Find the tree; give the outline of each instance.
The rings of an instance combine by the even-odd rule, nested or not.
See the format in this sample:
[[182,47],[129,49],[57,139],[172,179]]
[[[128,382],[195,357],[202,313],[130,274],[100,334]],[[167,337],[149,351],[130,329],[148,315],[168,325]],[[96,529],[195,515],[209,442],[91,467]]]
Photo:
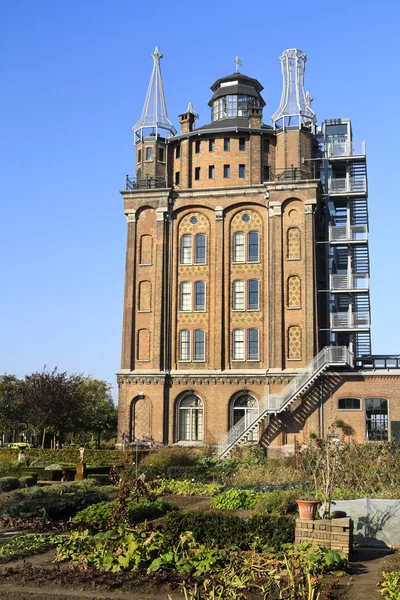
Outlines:
[[58,435],[62,442],[67,433],[75,430],[81,408],[81,398],[80,389],[83,379],[82,375],[69,375],[65,372],[59,372],[56,368],[50,372],[45,370],[25,376],[23,387],[23,394],[28,422],[36,431],[43,428],[43,446],[46,430],[52,430],[54,436]]
[[89,432],[95,435],[97,447],[100,448],[101,438],[101,434],[107,434],[109,438],[116,435],[117,427],[117,411],[112,398],[111,389],[111,385],[104,381],[87,377],[80,383],[80,391],[82,402],[81,421],[80,430],[85,433]]
[[14,375],[6,375],[0,376],[0,431],[6,432],[12,432],[20,428],[21,424],[25,422],[26,423],[24,399],[22,390],[23,382]]

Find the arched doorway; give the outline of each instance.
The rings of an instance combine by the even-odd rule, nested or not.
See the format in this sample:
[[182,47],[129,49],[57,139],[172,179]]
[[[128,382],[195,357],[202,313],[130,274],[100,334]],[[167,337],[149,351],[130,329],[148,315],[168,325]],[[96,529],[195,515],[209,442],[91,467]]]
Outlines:
[[131,404],[130,432],[129,439],[130,442],[148,441],[151,439],[150,420],[150,402],[148,398],[142,396],[134,398]]
[[178,441],[188,441],[195,442],[203,441],[204,433],[204,410],[203,401],[196,394],[188,394],[180,399],[177,406],[177,422],[178,420],[177,433]]
[[[251,395],[245,392],[236,396],[233,400],[231,407],[231,422],[233,427],[235,425],[245,417],[248,424],[249,424],[257,417],[259,412],[258,401]],[[258,428],[256,428],[247,436],[247,441],[259,441],[259,435]]]

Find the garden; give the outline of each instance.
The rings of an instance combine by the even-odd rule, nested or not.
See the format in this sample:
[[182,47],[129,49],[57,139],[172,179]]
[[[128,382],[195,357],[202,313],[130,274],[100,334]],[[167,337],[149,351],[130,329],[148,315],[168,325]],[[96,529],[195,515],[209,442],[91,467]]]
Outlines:
[[[65,481],[74,470],[79,454],[76,449],[49,450],[27,449],[24,463],[18,463],[16,450],[0,448],[0,564],[2,580],[6,585],[51,583],[73,588],[103,589],[156,594],[158,598],[213,599],[255,599],[320,600],[347,597],[349,557],[340,552],[305,542],[295,545],[295,523],[298,510],[297,500],[311,497],[320,503],[320,517],[335,517],[335,502],[359,498],[398,499],[400,494],[400,448],[395,444],[358,445],[351,441],[333,445],[315,440],[296,459],[273,460],[265,458],[262,448],[242,445],[226,460],[218,460],[207,446],[201,449],[162,447],[149,451],[87,450],[85,454],[88,476],[84,481]],[[400,564],[396,556],[389,569],[378,578],[381,598],[400,598]],[[56,481],[62,472],[64,481]]]

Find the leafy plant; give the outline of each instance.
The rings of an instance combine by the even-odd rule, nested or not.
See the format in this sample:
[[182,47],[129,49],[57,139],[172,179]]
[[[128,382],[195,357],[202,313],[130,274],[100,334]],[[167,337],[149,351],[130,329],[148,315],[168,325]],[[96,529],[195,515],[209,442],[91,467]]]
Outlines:
[[157,491],[158,494],[173,494],[185,496],[213,496],[219,493],[223,486],[220,484],[209,484],[184,480],[163,480]]
[[[121,518],[121,522],[132,524],[143,520],[160,516],[169,512],[178,510],[176,504],[167,501],[163,499],[159,499],[153,502],[146,500],[137,501],[133,500],[129,501],[125,511]],[[118,503],[115,500],[110,502],[103,502],[89,506],[75,515],[72,522],[81,523],[95,523],[103,525],[107,523],[111,517]]]
[[255,505],[254,507],[257,513],[266,514],[293,514],[297,512],[296,498],[298,498],[298,492],[291,490],[278,490],[264,493],[259,501]]
[[196,465],[199,456],[192,450],[187,448],[171,447],[162,446],[147,455],[141,462],[141,467],[147,469],[152,469],[160,476],[168,476],[168,470],[174,467],[187,467]]
[[380,587],[379,591],[382,595],[385,600],[398,600],[400,597],[400,571],[394,571],[392,572],[382,572],[382,577],[378,585]]
[[247,490],[231,489],[220,494],[213,498],[211,505],[212,507],[220,509],[252,509],[262,497],[262,494],[251,490]]
[[35,534],[25,534],[23,535],[18,535],[1,540],[0,545],[0,562],[6,562],[18,558],[27,556],[45,551],[61,543],[63,539],[63,535]]

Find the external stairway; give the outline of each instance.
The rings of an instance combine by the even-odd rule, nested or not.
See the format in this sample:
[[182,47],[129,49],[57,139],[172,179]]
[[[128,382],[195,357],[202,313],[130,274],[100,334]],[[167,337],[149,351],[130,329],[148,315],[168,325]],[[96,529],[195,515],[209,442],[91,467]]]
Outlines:
[[346,346],[327,346],[317,354],[309,364],[291,380],[291,382],[278,394],[267,394],[261,399],[257,416],[248,412],[241,420],[237,422],[219,442],[217,446],[218,450],[218,456],[225,459],[238,444],[246,440],[249,435],[268,415],[280,413],[289,407],[292,403],[309,389],[320,375],[329,367],[353,367],[353,355]]

